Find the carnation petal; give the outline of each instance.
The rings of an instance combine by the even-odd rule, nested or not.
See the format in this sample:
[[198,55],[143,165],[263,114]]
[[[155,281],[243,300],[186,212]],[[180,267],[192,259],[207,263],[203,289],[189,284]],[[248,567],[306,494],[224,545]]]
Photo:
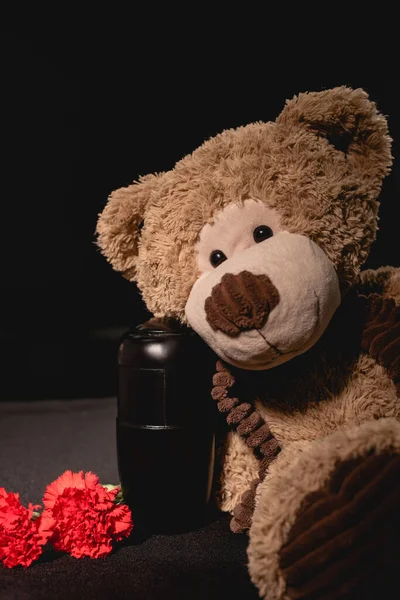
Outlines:
[[47,486],[43,498],[43,503],[46,508],[52,508],[58,496],[59,496],[68,488],[85,489],[85,482],[82,471],[75,473],[70,470],[67,470],[58,478]]
[[98,476],[91,472],[87,472],[85,475],[85,479],[86,487],[90,489],[95,489],[99,484],[99,480]]
[[47,488],[43,500],[45,507],[42,518],[51,520],[48,529],[52,528],[51,524],[54,519],[54,531],[51,541],[56,550],[64,551],[77,558],[85,556],[97,558],[111,553],[113,541],[117,541],[130,534],[133,526],[130,510],[127,505],[115,504],[115,498],[120,488],[109,490],[99,483],[98,476],[91,472],[74,473],[67,471]]
[[19,565],[27,567],[40,556],[43,547],[49,539],[53,532],[51,521],[42,521],[42,517],[39,517],[32,522],[31,518],[34,506],[31,503],[27,509],[20,503],[18,494],[4,493],[4,487],[1,491],[1,496],[4,501],[1,510],[2,519],[0,523],[0,559],[4,565],[9,568]]

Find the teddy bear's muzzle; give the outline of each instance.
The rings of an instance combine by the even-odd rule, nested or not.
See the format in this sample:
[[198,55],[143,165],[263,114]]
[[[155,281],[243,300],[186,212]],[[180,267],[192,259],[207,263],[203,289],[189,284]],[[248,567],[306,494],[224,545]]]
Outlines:
[[268,276],[264,274],[256,275],[247,270],[236,274],[227,273],[222,277],[221,282],[213,288],[211,294],[205,301],[205,307],[206,319],[213,330],[222,332],[233,337],[237,336],[242,332],[263,327],[267,321],[269,314],[279,303],[279,292]]
[[341,301],[340,290],[335,267],[323,250],[305,236],[282,231],[265,241],[236,252],[216,268],[201,275],[192,288],[185,310],[189,324],[224,361],[240,368],[258,370],[273,368],[308,350],[321,336]]

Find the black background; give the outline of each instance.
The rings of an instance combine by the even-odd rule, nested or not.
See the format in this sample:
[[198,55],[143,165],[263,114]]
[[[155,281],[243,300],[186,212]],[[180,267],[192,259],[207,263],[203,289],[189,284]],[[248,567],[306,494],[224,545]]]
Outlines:
[[155,46],[152,37],[118,43],[104,35],[90,37],[56,33],[46,34],[8,32],[1,34],[1,151],[0,278],[0,400],[105,395],[115,393],[115,364],[119,335],[130,326],[148,317],[136,288],[114,272],[94,246],[94,231],[97,217],[112,190],[128,184],[140,175],[171,169],[176,161],[220,130],[258,120],[275,120],[286,99],[301,91],[323,89],[342,84],[366,89],[388,119],[397,161],[383,188],[379,236],[366,266],[400,265],[397,212],[400,187],[400,138],[399,79],[370,68],[362,76],[356,62],[348,61],[345,68],[315,68],[313,74],[297,65],[268,67],[267,50],[262,48],[249,57],[234,57],[226,47],[206,56],[201,47],[196,58],[191,43],[175,46],[168,39]]

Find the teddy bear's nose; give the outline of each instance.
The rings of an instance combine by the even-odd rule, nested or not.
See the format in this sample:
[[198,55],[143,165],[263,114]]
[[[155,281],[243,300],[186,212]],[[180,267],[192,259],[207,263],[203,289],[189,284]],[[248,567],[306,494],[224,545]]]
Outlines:
[[226,273],[217,285],[212,288],[211,295],[205,300],[205,307],[206,319],[213,330],[218,330],[233,337],[238,335],[243,331],[261,328],[266,322],[270,313],[279,303],[279,292],[267,275],[255,275],[248,271],[244,271],[235,275]]

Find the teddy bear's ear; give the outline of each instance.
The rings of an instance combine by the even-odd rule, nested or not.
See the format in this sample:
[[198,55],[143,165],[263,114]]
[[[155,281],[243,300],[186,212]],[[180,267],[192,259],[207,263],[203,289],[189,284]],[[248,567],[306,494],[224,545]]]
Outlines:
[[127,279],[133,279],[135,274],[138,251],[138,245],[141,229],[144,223],[146,210],[151,201],[151,197],[159,183],[160,175],[147,175],[131,185],[117,190],[111,194],[105,207],[99,216],[96,229],[97,236],[97,243],[103,254],[111,264],[115,270],[120,271]]
[[342,152],[358,171],[360,175],[379,183],[388,172],[392,161],[391,150],[391,139],[388,134],[387,120],[377,110],[375,103],[368,99],[368,95],[364,90],[345,87],[338,87],[327,91],[303,93],[288,102],[276,122],[285,127],[302,126],[318,135],[327,139],[337,150]]

